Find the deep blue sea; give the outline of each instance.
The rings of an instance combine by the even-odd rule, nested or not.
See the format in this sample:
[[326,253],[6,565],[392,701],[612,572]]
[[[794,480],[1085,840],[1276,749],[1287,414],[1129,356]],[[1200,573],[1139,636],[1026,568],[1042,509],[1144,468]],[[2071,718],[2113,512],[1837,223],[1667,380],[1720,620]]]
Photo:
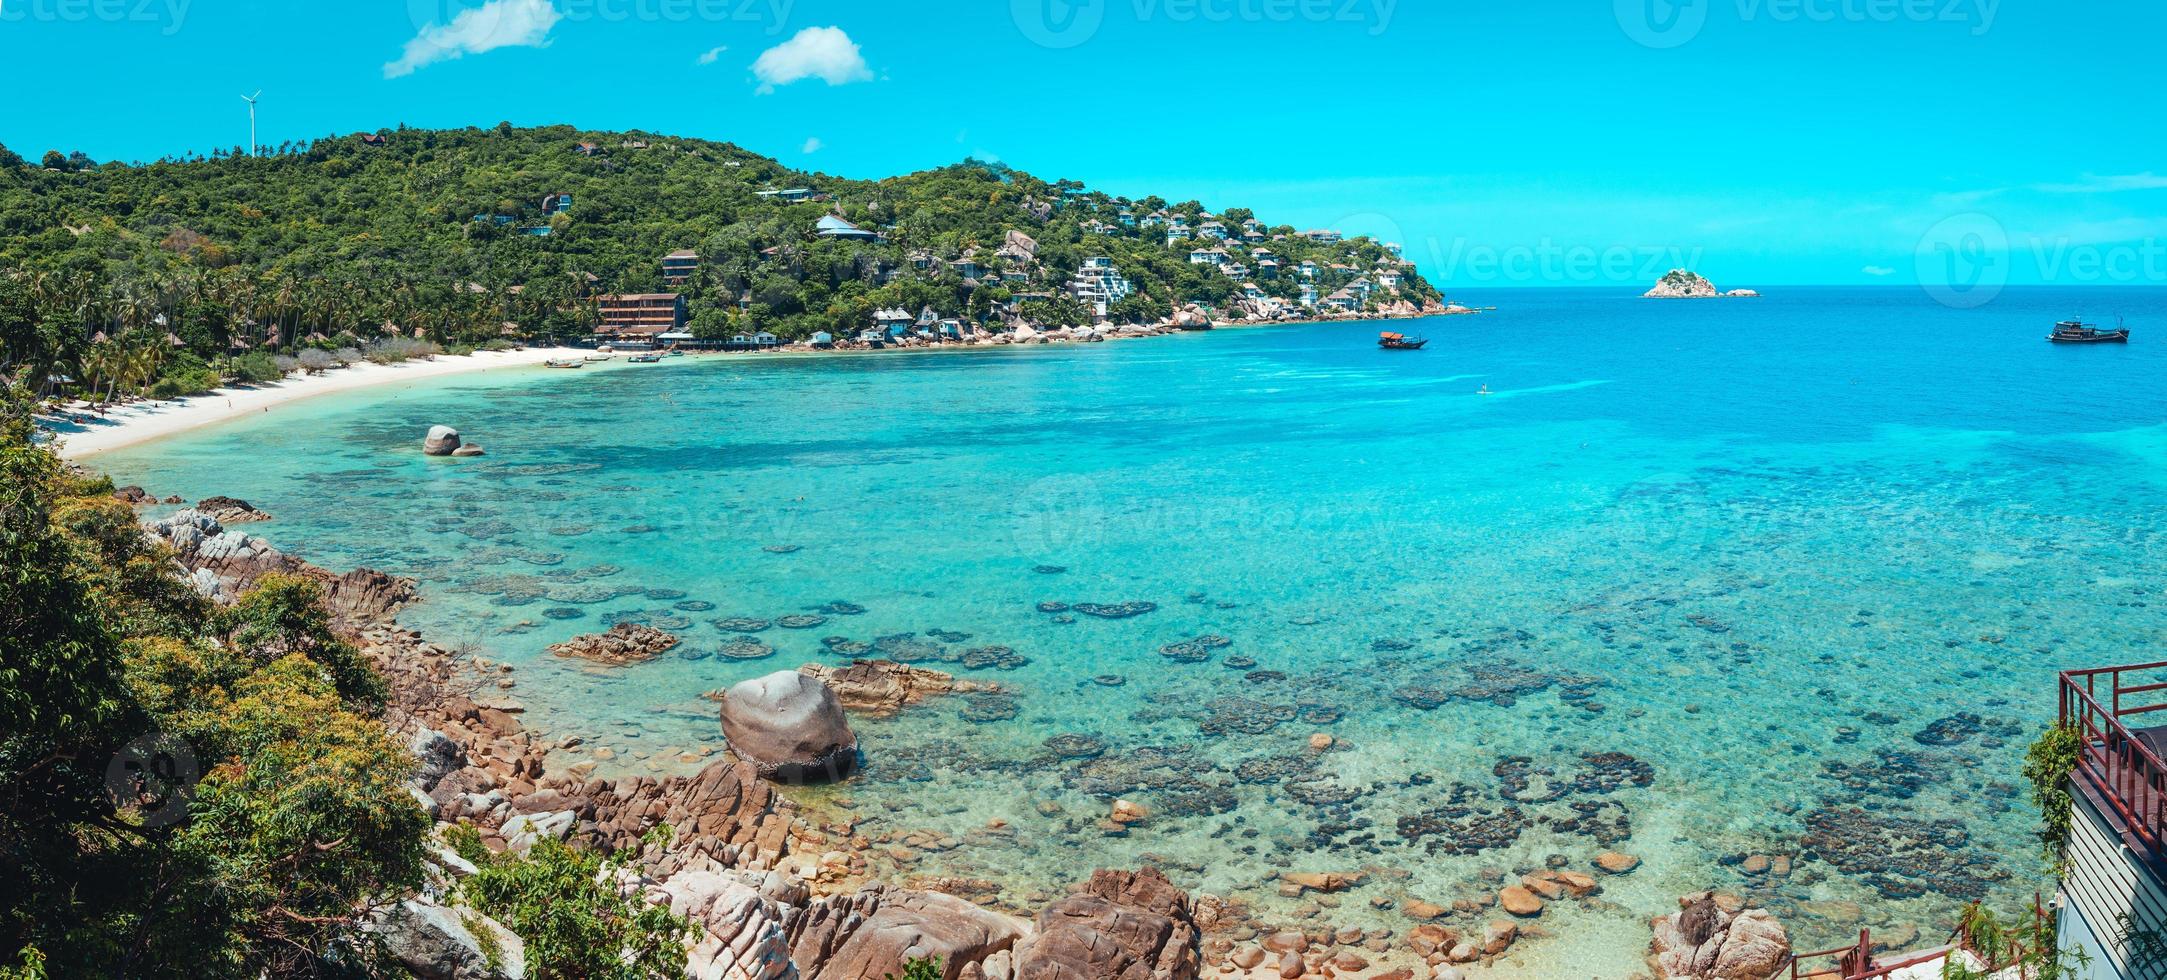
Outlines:
[[[588,741],[560,764],[607,754],[601,772],[686,772],[721,745],[708,690],[798,664],[887,655],[1009,687],[858,724],[868,768],[845,786],[796,792],[812,807],[850,806],[867,834],[937,832],[898,875],[980,878],[1020,906],[1097,866],[1158,861],[1183,885],[1249,901],[1263,917],[1407,929],[1412,923],[1373,899],[1451,901],[1495,892],[1494,874],[1626,850],[1647,862],[1591,903],[1558,905],[1499,975],[1621,977],[1639,968],[1648,918],[1701,887],[1755,892],[1811,946],[1918,925],[1931,939],[1971,897],[2013,906],[2046,882],[2019,770],[2025,745],[2053,712],[2056,669],[2157,659],[2167,623],[2167,291],[2010,289],[1981,310],[1948,310],[1918,291],[1788,288],[1759,299],[1655,302],[1605,290],[1512,290],[1454,296],[1498,311],[1397,326],[1431,339],[1422,353],[1379,352],[1373,323],[1252,328],[1101,345],[856,356],[691,358],[573,372],[515,369],[327,397],[99,459],[115,478],[162,494],[243,496],[278,518],[247,529],[332,568],[363,564],[422,579],[430,599],[403,620],[511,663],[530,726]],[[678,630],[689,656],[609,671],[548,657],[543,646],[630,617]],[[1373,877],[1330,907],[1278,895],[1278,872],[1363,870]],[[2076,315],[2135,329],[2131,345],[2065,348],[2043,341],[2054,320]],[[490,453],[473,461],[422,458],[423,431],[451,424]],[[1100,825],[1117,795],[1151,807],[1153,821],[1117,838]],[[1745,855],[1790,856],[1789,875],[1747,875]]]

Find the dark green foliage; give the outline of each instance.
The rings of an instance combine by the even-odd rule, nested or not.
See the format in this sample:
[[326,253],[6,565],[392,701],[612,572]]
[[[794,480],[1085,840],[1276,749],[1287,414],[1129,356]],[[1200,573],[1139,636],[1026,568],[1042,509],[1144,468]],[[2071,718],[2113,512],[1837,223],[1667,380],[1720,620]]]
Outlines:
[[491,855],[470,827],[462,826],[446,834],[453,849],[480,869],[461,884],[461,893],[475,908],[504,924],[524,942],[528,976],[542,980],[669,980],[683,975],[686,958],[685,940],[693,934],[691,923],[643,900],[636,894],[621,894],[614,885],[617,863],[551,839],[538,842],[524,855]]
[[50,452],[29,443],[25,391],[11,387],[0,407],[0,850],[0,978],[149,977],[207,978],[312,975],[336,938],[350,934],[370,904],[418,885],[428,819],[403,788],[414,762],[373,714],[384,689],[351,646],[332,634],[313,581],[271,575],[232,610],[218,613],[170,573],[169,556],[148,542],[105,480],[67,475]]
[[2040,834],[2046,858],[2050,865],[2059,866],[2071,829],[2073,800],[2068,781],[2079,759],[2083,744],[2082,733],[2076,727],[2057,724],[2046,729],[2029,748],[2023,774],[2031,785],[2031,797],[2041,813],[2042,827]]
[[295,653],[311,660],[325,673],[340,697],[357,706],[370,709],[380,707],[385,697],[384,683],[352,645],[334,635],[323,604],[323,589],[312,580],[296,576],[274,574],[263,576],[224,616],[232,647],[268,660]]
[[900,977],[890,974],[884,974],[882,980],[943,980],[942,961],[936,957],[914,957],[907,961]]
[[[355,136],[326,137],[278,154],[102,166],[52,155],[53,171],[27,170],[0,179],[25,185],[0,196],[0,268],[21,274],[19,297],[0,287],[0,338],[12,358],[78,367],[99,331],[124,350],[168,349],[175,338],[205,366],[234,355],[225,371],[244,380],[273,381],[264,353],[398,334],[468,347],[503,336],[506,322],[526,337],[562,340],[591,332],[595,293],[661,290],[661,256],[685,247],[702,255],[697,275],[678,287],[701,334],[740,327],[797,339],[819,330],[855,334],[879,306],[987,319],[1011,292],[1061,296],[1038,310],[1059,323],[1078,318],[1062,294],[1085,256],[1109,256],[1140,292],[1114,313],[1125,320],[1162,316],[1178,302],[1224,303],[1241,292],[1237,283],[1186,258],[1203,240],[1167,243],[1164,230],[1139,223],[1164,200],[1125,201],[976,161],[874,182],[798,172],[729,144],[642,134],[497,127],[485,130],[399,130],[374,147]],[[1293,268],[1304,259],[1368,270],[1387,254],[1366,238],[1328,245],[1293,236],[1264,242],[1290,271],[1262,288],[1286,299],[1301,289]],[[86,382],[120,379],[123,391],[174,378],[164,391],[185,391],[203,376],[133,372],[113,363]],[[813,226],[829,212],[888,235],[885,243],[819,239]],[[1035,266],[996,256],[1012,231],[1036,240]],[[828,197],[794,204],[759,192],[803,186]],[[1327,270],[1315,284],[1326,295],[1357,273]],[[1411,272],[1404,296],[1432,300],[1437,292]],[[569,213],[544,215],[545,197],[571,193]],[[968,283],[949,261],[977,261],[983,280]],[[1170,208],[1194,226],[1203,207],[1189,201]],[[1028,271],[1022,282],[1002,282],[1001,271]],[[1237,232],[1244,208],[1221,216]],[[1226,243],[1246,262],[1248,243]],[[1125,207],[1140,226],[1121,227]]]

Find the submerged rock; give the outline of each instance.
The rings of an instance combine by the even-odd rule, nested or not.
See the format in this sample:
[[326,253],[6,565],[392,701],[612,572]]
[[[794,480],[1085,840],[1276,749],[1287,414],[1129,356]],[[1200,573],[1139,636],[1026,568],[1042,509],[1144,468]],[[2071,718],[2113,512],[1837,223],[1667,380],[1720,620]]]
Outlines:
[[1157,610],[1157,604],[1149,601],[1129,601],[1115,604],[1087,603],[1077,603],[1068,607],[1075,612],[1103,619],[1123,619],[1143,615]]
[[821,681],[796,671],[783,671],[738,684],[724,693],[720,713],[722,730],[732,753],[754,767],[763,778],[781,781],[836,781],[856,770],[858,743],[835,693]]

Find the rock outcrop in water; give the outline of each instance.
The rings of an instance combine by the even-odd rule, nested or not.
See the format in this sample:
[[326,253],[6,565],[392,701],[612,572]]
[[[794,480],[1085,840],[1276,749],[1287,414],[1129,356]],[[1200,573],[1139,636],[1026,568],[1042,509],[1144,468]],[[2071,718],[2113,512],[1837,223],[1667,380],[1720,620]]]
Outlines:
[[258,509],[244,500],[223,496],[213,496],[196,502],[194,509],[225,525],[272,520],[271,515]]
[[882,718],[895,716],[905,708],[944,694],[988,690],[993,686],[958,680],[950,674],[883,660],[858,660],[843,668],[811,663],[801,666],[800,672],[819,681],[833,691],[846,711]]
[[1759,295],[1756,291],[1748,289],[1736,289],[1726,292],[1720,291],[1707,279],[1686,269],[1674,269],[1664,275],[1652,289],[1643,294],[1643,298],[1753,298]]
[[555,656],[578,658],[609,666],[624,666],[645,662],[660,656],[677,646],[679,638],[663,630],[641,624],[619,623],[604,633],[584,635],[549,647],[549,652]]
[[443,457],[453,455],[461,446],[461,437],[457,430],[448,426],[436,425],[429,430],[425,438],[423,449],[425,455]]
[[843,779],[856,769],[858,743],[835,692],[815,678],[799,672],[785,671],[741,683],[727,690],[720,710],[722,730],[734,755],[755,767],[764,778],[793,782],[810,780],[831,781]]
[[1657,918],[1651,924],[1654,931],[1648,962],[1658,980],[1770,980],[1785,964],[1792,950],[1784,926],[1765,910],[1744,908],[1744,901],[1734,896],[1704,892],[1680,898],[1680,912]]

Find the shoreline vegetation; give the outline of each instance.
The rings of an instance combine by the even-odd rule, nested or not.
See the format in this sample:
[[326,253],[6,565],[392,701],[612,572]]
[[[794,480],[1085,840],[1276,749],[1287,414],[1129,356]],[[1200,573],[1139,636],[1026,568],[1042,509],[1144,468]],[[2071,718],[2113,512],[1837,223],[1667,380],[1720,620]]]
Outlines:
[[1249,209],[1120,196],[978,160],[887,179],[859,180],[793,169],[728,143],[658,135],[502,124],[488,129],[390,129],[283,144],[266,152],[113,164],[51,154],[40,167],[0,147],[0,369],[42,397],[105,401],[136,394],[169,398],[290,373],[410,350],[589,344],[634,348],[884,347],[1061,333],[1110,335],[1244,323],[1457,312],[1395,244],[1332,229],[1269,224]]
[[[290,374],[271,382],[219,387],[201,393],[170,398],[135,397],[112,403],[82,401],[54,402],[38,415],[39,428],[55,441],[61,458],[73,462],[320,396],[467,373],[518,367],[540,368],[549,362],[581,360],[597,353],[593,348],[557,347],[521,348],[423,356],[388,364],[365,361]],[[803,342],[756,351],[737,352],[693,351],[690,356],[838,356],[912,350],[965,350],[1037,344],[1090,343],[1161,336],[1193,329],[1168,323],[1111,329],[1027,330],[955,340],[912,341],[881,348],[842,346],[822,349]],[[1475,312],[1465,307],[1432,307],[1312,319],[1210,324],[1217,329],[1292,325],[1304,323],[1417,318]]]

